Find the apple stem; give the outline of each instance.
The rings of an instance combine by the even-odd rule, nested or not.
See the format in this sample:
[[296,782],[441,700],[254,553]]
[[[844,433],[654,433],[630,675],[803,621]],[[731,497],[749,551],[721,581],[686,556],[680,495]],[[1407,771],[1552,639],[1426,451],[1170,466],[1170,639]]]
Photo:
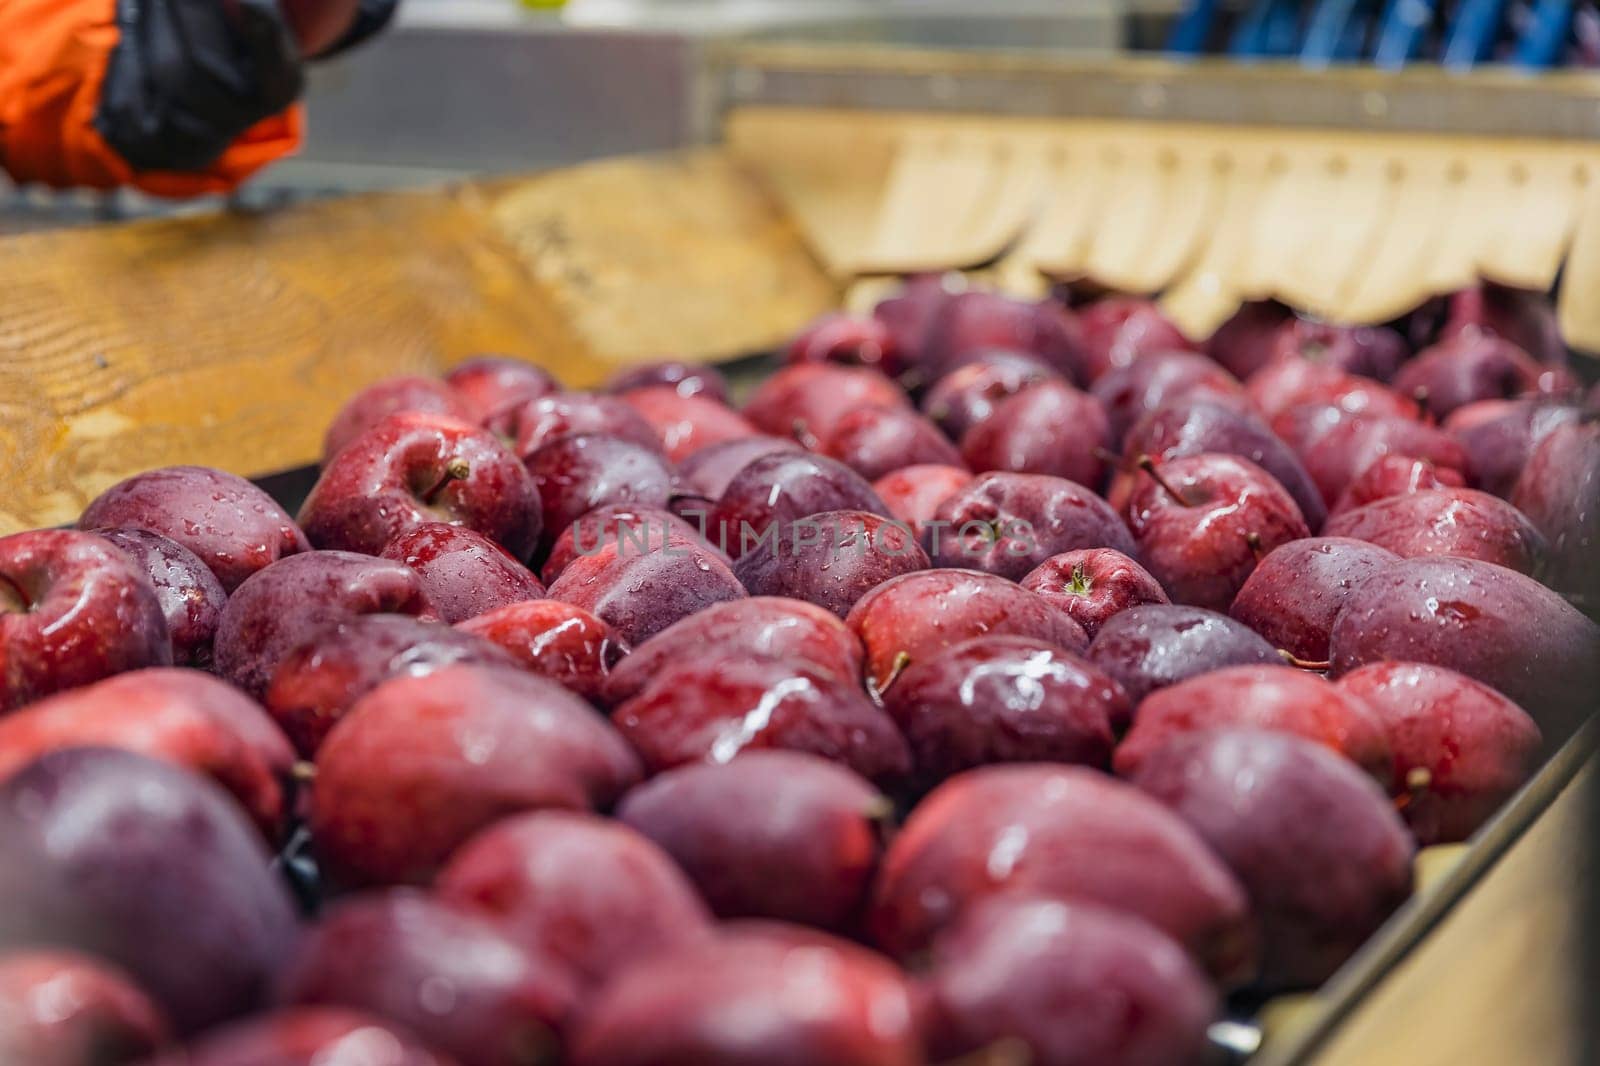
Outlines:
[[291,767],[290,775],[296,782],[304,784],[315,782],[317,774],[317,768],[313,762],[306,760],[297,760]]
[[1432,781],[1431,771],[1424,767],[1414,767],[1407,773],[1404,783],[1406,791],[1395,797],[1393,805],[1397,812],[1402,812],[1425,793],[1431,787]]
[[876,698],[881,698],[882,694],[888,690],[911,662],[911,657],[906,651],[900,651],[896,655],[891,664],[890,670],[888,675],[880,685],[874,678],[871,683],[872,695]]
[[1299,669],[1318,672],[1326,672],[1331,669],[1332,663],[1328,660],[1319,661],[1302,659],[1285,649],[1278,649],[1278,653],[1289,665]]
[[1253,531],[1245,534],[1244,537],[1246,543],[1257,562],[1261,561],[1266,555],[1261,539],[1258,533]]
[[1081,563],[1074,564],[1066,591],[1075,595],[1087,595],[1091,590],[1091,583]]
[[1138,468],[1148,475],[1156,484],[1181,506],[1188,507],[1193,505],[1157,471],[1154,459],[1147,454],[1140,456],[1137,462]]
[[445,471],[438,481],[421,497],[424,504],[433,505],[442,491],[453,482],[465,480],[471,475],[471,465],[461,458],[453,458],[447,463]]

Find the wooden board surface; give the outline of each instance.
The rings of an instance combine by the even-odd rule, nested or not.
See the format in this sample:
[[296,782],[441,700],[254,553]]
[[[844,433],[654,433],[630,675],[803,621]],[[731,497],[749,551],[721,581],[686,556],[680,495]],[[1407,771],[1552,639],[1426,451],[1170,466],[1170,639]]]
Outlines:
[[0,532],[71,521],[95,494],[130,473],[170,463],[201,463],[254,477],[314,462],[325,425],[345,399],[365,384],[397,373],[438,371],[481,351],[509,352],[537,361],[574,386],[596,383],[619,365],[668,352],[709,359],[771,346],[839,299],[788,221],[746,173],[714,151],[680,156],[619,160],[480,187],[348,199],[250,217],[207,217],[0,239],[0,476],[9,489],[0,503]]

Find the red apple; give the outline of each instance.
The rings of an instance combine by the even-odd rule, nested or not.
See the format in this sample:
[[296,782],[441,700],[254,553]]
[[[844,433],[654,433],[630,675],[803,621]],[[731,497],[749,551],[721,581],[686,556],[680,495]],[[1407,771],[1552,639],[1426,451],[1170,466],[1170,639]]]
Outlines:
[[227,683],[195,670],[159,668],[134,671],[39,701],[0,720],[0,779],[8,777],[40,756],[53,751],[77,747],[119,748],[172,763],[213,779],[236,799],[271,841],[278,839],[286,815],[285,788],[296,757],[290,742],[259,705]]
[[393,613],[429,619],[436,617],[416,573],[401,564],[348,552],[315,551],[288,557],[262,570],[238,588],[222,610],[215,643],[216,673],[258,698],[264,695],[280,660],[337,623],[359,615]]
[[734,574],[752,596],[786,597],[816,604],[843,618],[862,595],[893,577],[929,568],[929,558],[905,525],[869,512],[847,510],[826,512],[797,520],[786,528],[774,544],[746,552],[734,565]]
[[457,666],[419,677],[395,677],[359,700],[328,735],[317,755],[310,821],[317,852],[333,878],[344,885],[425,881],[470,835],[508,814],[544,807],[579,809],[609,805],[639,778],[639,762],[619,735],[581,699],[545,679],[504,668]]
[[525,460],[542,447],[566,437],[581,435],[603,435],[618,438],[657,453],[663,452],[661,439],[649,422],[632,407],[617,397],[582,393],[563,393],[544,396],[507,409],[489,421],[489,427],[511,443],[512,450]]
[[938,376],[951,371],[974,355],[990,349],[1001,348],[1033,354],[1065,376],[1078,383],[1089,381],[1088,359],[1078,322],[1065,307],[1049,299],[1032,303],[1011,298],[995,292],[971,291],[948,296],[935,312],[928,328],[924,359]]
[[862,692],[859,682],[802,660],[748,657],[735,659],[712,656],[679,663],[663,671],[613,711],[613,722],[653,772],[696,761],[727,762],[747,751],[773,748],[811,753],[838,761],[870,780],[893,782],[911,770],[909,753],[892,720]]
[[1152,691],[1226,666],[1254,664],[1280,664],[1282,660],[1275,648],[1243,624],[1213,611],[1182,605],[1146,604],[1125,609],[1104,622],[1085,655],[1088,660],[1121,684],[1136,707]]
[[1159,582],[1127,554],[1110,548],[1081,548],[1052,556],[1022,578],[1019,584],[1070,615],[1092,639],[1108,619],[1121,611],[1143,604],[1167,604],[1169,600]]
[[879,302],[874,308],[873,318],[885,327],[902,368],[897,376],[912,377],[924,383],[938,376],[929,363],[930,333],[943,306],[965,286],[965,278],[958,274],[921,274],[908,277],[899,293]]
[[1001,402],[1030,386],[1060,379],[1060,375],[1052,368],[1034,356],[1018,351],[996,349],[980,353],[939,379],[923,398],[921,406],[924,413],[953,440],[959,441],[972,426],[988,418]]
[[419,574],[422,587],[443,622],[454,624],[506,605],[544,597],[545,588],[531,572],[496,542],[472,530],[444,523],[427,523],[400,535],[385,545],[380,557],[402,563]]
[[1532,574],[1548,549],[1544,537],[1526,516],[1504,500],[1477,490],[1462,488],[1437,488],[1386,497],[1331,518],[1325,528],[1328,535],[1369,541],[1404,558],[1442,554],[1479,559]]
[[1280,334],[1285,323],[1293,319],[1290,309],[1274,301],[1247,301],[1213,333],[1203,346],[1204,352],[1242,381],[1273,359]]
[[740,415],[718,399],[696,394],[686,394],[669,385],[653,385],[622,392],[617,397],[641,415],[659,438],[669,459],[679,462],[708,446],[757,435],[758,431]]
[[1232,874],[1185,823],[1134,787],[1087,768],[1039,764],[984,767],[952,778],[922,800],[889,848],[876,887],[870,925],[875,942],[899,958],[923,949],[940,932],[996,896],[1029,893],[1053,899],[1096,903],[1142,918],[1183,944],[1220,981],[1229,985],[1249,976],[1254,964],[1247,898]]
[[1234,406],[1245,406],[1248,402],[1238,381],[1220,366],[1204,356],[1182,351],[1149,353],[1125,367],[1110,370],[1095,381],[1090,393],[1103,406],[1110,425],[1110,442],[1120,444],[1129,429],[1149,412],[1181,399],[1206,399]]
[[918,464],[962,465],[961,453],[931,421],[906,408],[860,407],[846,413],[837,420],[831,433],[822,443],[821,451],[847,465],[865,478],[878,479],[896,470]]
[[1483,333],[1461,332],[1454,337],[1421,352],[1401,369],[1394,379],[1394,388],[1405,394],[1415,396],[1434,417],[1442,419],[1461,406],[1484,399],[1513,397],[1541,390],[1541,376],[1546,369],[1514,344],[1499,337]]
[[1189,350],[1196,347],[1162,312],[1154,302],[1143,298],[1111,296],[1101,299],[1078,310],[1077,315],[1082,333],[1090,382],[1112,369],[1127,366],[1142,356],[1156,352]]
[[893,517],[910,528],[914,537],[922,542],[925,527],[934,517],[940,503],[972,480],[972,475],[964,467],[922,464],[901,468],[877,480],[871,487],[884,503]]
[[1353,590],[1368,577],[1398,561],[1399,556],[1375,544],[1343,537],[1319,537],[1297,540],[1281,546],[1264,557],[1237,594],[1229,611],[1233,618],[1249,626],[1276,647],[1304,661],[1316,663],[1328,660],[1330,634],[1336,617]]
[[1251,374],[1245,384],[1246,393],[1259,411],[1269,419],[1274,419],[1290,409],[1303,404],[1330,404],[1347,413],[1363,413],[1413,419],[1420,418],[1421,410],[1416,400],[1373,379],[1346,372],[1330,365],[1296,357],[1274,359]]
[[1565,425],[1549,433],[1533,451],[1511,494],[1513,503],[1543,532],[1550,546],[1544,580],[1592,617],[1600,614],[1600,567],[1595,564],[1600,547],[1600,421],[1590,414],[1580,423]]
[[888,509],[866,480],[840,462],[819,455],[779,453],[754,460],[737,473],[711,511],[707,525],[709,539],[736,561],[748,550],[757,550],[793,533],[788,529],[795,521],[828,511],[853,510],[887,516]]
[[593,555],[581,556],[568,565],[549,589],[550,598],[577,606],[607,623],[626,644],[636,645],[683,618],[718,603],[745,598],[746,592],[720,553],[697,538],[670,537],[664,546],[641,553],[625,543],[608,543]]
[[997,404],[993,412],[970,428],[961,440],[961,453],[968,467],[975,471],[1001,471],[1058,476],[1096,489],[1104,476],[1106,448],[1115,441],[1105,413],[1097,400],[1061,381],[1048,381],[1025,388]]
[[953,645],[977,636],[1009,634],[1039,639],[1072,652],[1082,651],[1089,643],[1081,627],[1064,612],[1012,582],[994,575],[972,570],[939,569],[900,576],[882,584],[858,601],[845,621],[866,647],[865,666],[869,683],[881,692],[908,666],[937,657]]
[[354,440],[364,435],[391,415],[405,412],[437,414],[475,423],[479,413],[476,407],[445,384],[432,378],[414,377],[399,377],[378,382],[357,393],[335,416],[324,437],[322,460],[324,466]]
[[487,640],[508,652],[525,669],[554,681],[590,701],[599,703],[612,671],[627,653],[627,645],[602,621],[581,608],[553,600],[541,600],[513,604],[475,617],[457,626],[460,630]]
[[148,577],[161,605],[166,620],[174,665],[204,667],[210,664],[216,627],[227,595],[217,578],[193,552],[162,535],[145,530],[112,528],[94,531],[126,553]]
[[631,967],[699,942],[710,935],[710,914],[685,875],[657,845],[621,823],[582,813],[543,811],[502,819],[462,845],[436,882],[436,894],[442,901],[486,913],[523,947],[568,964],[586,986],[592,987]]
[[664,508],[677,490],[677,481],[671,466],[657,453],[617,437],[588,434],[561,438],[545,445],[525,459],[537,498],[542,502],[542,525],[545,545],[550,545],[578,518],[598,508],[609,506]]
[[63,530],[37,530],[0,538],[0,713],[59,691],[85,685],[120,672],[172,663],[172,645],[162,604],[146,572],[114,544],[95,534]]
[[732,659],[769,658],[805,662],[849,679],[861,677],[863,652],[859,639],[831,612],[803,601],[770,597],[752,597],[716,604],[680,620],[637,647],[618,665],[605,687],[605,702],[614,706],[638,694],[658,676],[683,663],[707,656]]
[[992,473],[981,475],[945,499],[926,528],[930,554],[937,565],[981,570],[1017,580],[1052,556],[1074,549],[1108,547],[1131,555],[1135,544],[1125,525],[1108,504],[1085,486],[1063,478],[1017,473]]
[[1576,405],[1553,403],[1538,399],[1496,400],[1480,401],[1457,408],[1445,421],[1444,428],[1460,442],[1467,455],[1468,465],[1478,487],[1503,497],[1510,497],[1520,474],[1541,442],[1559,427],[1580,421],[1584,410]]
[[1173,736],[1219,728],[1263,729],[1291,733],[1319,743],[1343,755],[1387,788],[1393,776],[1394,761],[1381,720],[1363,701],[1314,674],[1287,666],[1232,666],[1190,678],[1152,693],[1139,703],[1132,728],[1115,753],[1115,768],[1122,776],[1135,776],[1148,758]]
[[1317,744],[1293,736],[1253,730],[1194,732],[1173,738],[1149,754],[1133,777],[1134,784],[1181,816],[1231,868],[1246,889],[1262,935],[1263,957],[1258,983],[1264,989],[1314,988],[1330,977],[1411,893],[1413,844],[1384,791],[1352,765]]
[[1448,342],[1458,333],[1487,333],[1504,337],[1543,363],[1559,366],[1567,362],[1568,355],[1553,305],[1546,292],[1517,289],[1491,282],[1481,282],[1452,294],[1449,303],[1447,317],[1440,330],[1439,340]]
[[617,818],[659,845],[686,871],[719,918],[762,917],[848,932],[858,924],[881,853],[893,804],[860,776],[829,760],[799,752],[752,751],[724,764],[690,764],[664,773],[630,791],[618,807]]
[[875,370],[834,365],[806,363],[791,365],[776,372],[758,386],[744,407],[744,416],[762,432],[776,436],[792,437],[808,448],[815,449],[831,434],[839,418],[854,408],[865,406],[908,406],[905,396],[893,382]]
[[679,475],[685,487],[707,500],[715,501],[721,498],[731,480],[746,466],[757,459],[776,453],[795,453],[803,450],[793,438],[756,435],[709,445],[686,458],[679,466]]
[[1389,381],[1410,354],[1403,336],[1391,329],[1380,326],[1342,326],[1297,316],[1281,326],[1275,339],[1274,358],[1298,358],[1380,381]]
[[1137,542],[1139,557],[1176,602],[1225,611],[1261,558],[1281,544],[1309,536],[1309,531],[1293,498],[1277,481],[1256,465],[1240,457],[1215,453],[1201,453],[1150,465],[1128,503],[1128,524]]
[[88,530],[103,528],[143,529],[165,536],[190,550],[210,568],[229,595],[250,575],[284,557],[310,549],[303,533],[285,511],[262,490],[240,477],[205,467],[183,466],[158,469],[134,476],[104,491],[83,513],[77,528]]
[[[1441,430],[1406,419],[1362,414],[1337,413],[1296,450],[1327,504],[1334,504],[1346,488],[1374,462],[1389,454],[1398,454],[1429,461],[1438,467],[1447,467],[1462,472],[1467,470],[1467,457],[1460,445]],[[1292,447],[1297,443],[1286,437]]]
[[[279,1010],[214,1030],[186,1048],[154,1059],[150,1066],[369,1066],[457,1066],[424,1046],[388,1021],[345,1009],[303,1007]],[[367,1056],[371,1049],[384,1056],[375,1060]]]
[[1464,478],[1460,472],[1448,467],[1439,467],[1427,460],[1391,453],[1376,459],[1345,488],[1330,513],[1341,515],[1380,500],[1426,490],[1460,488],[1464,486]]
[[[685,542],[707,546],[698,527],[668,510],[624,504],[611,504],[589,511],[568,525],[556,539],[545,561],[541,575],[546,582],[553,583],[574,560],[596,555],[609,546],[617,547],[620,553],[642,554]],[[705,515],[691,516],[703,520]]]
[[445,383],[466,403],[477,412],[477,421],[485,422],[514,407],[560,391],[560,386],[546,370],[534,364],[515,358],[499,356],[480,356],[456,365],[444,378]]
[[0,1060],[20,1066],[87,1066],[140,1059],[154,1053],[168,1039],[167,1024],[157,1007],[118,969],[93,958],[66,951],[33,949],[0,956]]
[[836,312],[825,314],[814,320],[792,339],[784,353],[785,361],[791,364],[828,363],[872,367],[892,376],[902,369],[892,330],[875,317]]
[[620,371],[607,380],[605,390],[613,395],[653,386],[669,386],[682,396],[697,396],[723,403],[728,403],[729,391],[725,377],[713,366],[674,360],[665,360],[645,364]]
[[310,641],[287,654],[276,667],[262,701],[302,755],[313,757],[327,735],[357,701],[383,682],[397,676],[420,676],[453,665],[515,666],[515,659],[487,641],[437,622],[423,622],[403,615],[375,614],[349,618],[319,632]]
[[348,550],[376,556],[394,538],[429,523],[442,522],[467,527],[499,543],[518,558],[527,558],[537,545],[541,527],[539,493],[527,470],[493,435],[473,424],[442,415],[409,412],[390,416],[345,447],[326,466],[300,511],[300,520],[308,538],[319,548]]

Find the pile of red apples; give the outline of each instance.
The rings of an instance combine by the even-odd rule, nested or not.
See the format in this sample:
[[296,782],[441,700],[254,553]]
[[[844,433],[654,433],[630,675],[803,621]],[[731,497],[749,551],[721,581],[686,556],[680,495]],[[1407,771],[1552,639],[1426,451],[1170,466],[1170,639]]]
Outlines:
[[1031,303],[918,277],[869,316],[829,315],[796,337],[780,367],[735,404],[716,370],[668,361],[577,392],[525,361],[478,357],[439,380],[398,377],[354,396],[328,429],[319,479],[296,517],[241,477],[197,466],[149,471],[107,488],[70,528],[0,538],[0,1061],[38,1066],[801,1066],[1015,1063],[1041,1066],[1176,1066],[1209,1061],[1208,1029],[1232,1005],[1321,984],[1409,898],[1417,848],[1469,839],[1591,711],[1600,675],[1600,415],[1573,373],[1543,297],[1479,286],[1386,327],[1345,328],[1250,304],[1204,344],[1185,337],[1149,301],[1120,297]]

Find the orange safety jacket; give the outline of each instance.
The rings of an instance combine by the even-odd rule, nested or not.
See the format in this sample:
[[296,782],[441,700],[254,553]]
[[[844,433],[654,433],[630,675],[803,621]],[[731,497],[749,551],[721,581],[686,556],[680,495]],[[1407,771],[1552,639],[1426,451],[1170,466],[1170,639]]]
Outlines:
[[[105,189],[128,185],[158,196],[180,197],[230,191],[267,164],[297,150],[303,133],[301,56],[274,0],[0,0],[0,165],[17,183]],[[356,25],[333,52],[373,33],[391,18],[397,0],[367,0]]]

